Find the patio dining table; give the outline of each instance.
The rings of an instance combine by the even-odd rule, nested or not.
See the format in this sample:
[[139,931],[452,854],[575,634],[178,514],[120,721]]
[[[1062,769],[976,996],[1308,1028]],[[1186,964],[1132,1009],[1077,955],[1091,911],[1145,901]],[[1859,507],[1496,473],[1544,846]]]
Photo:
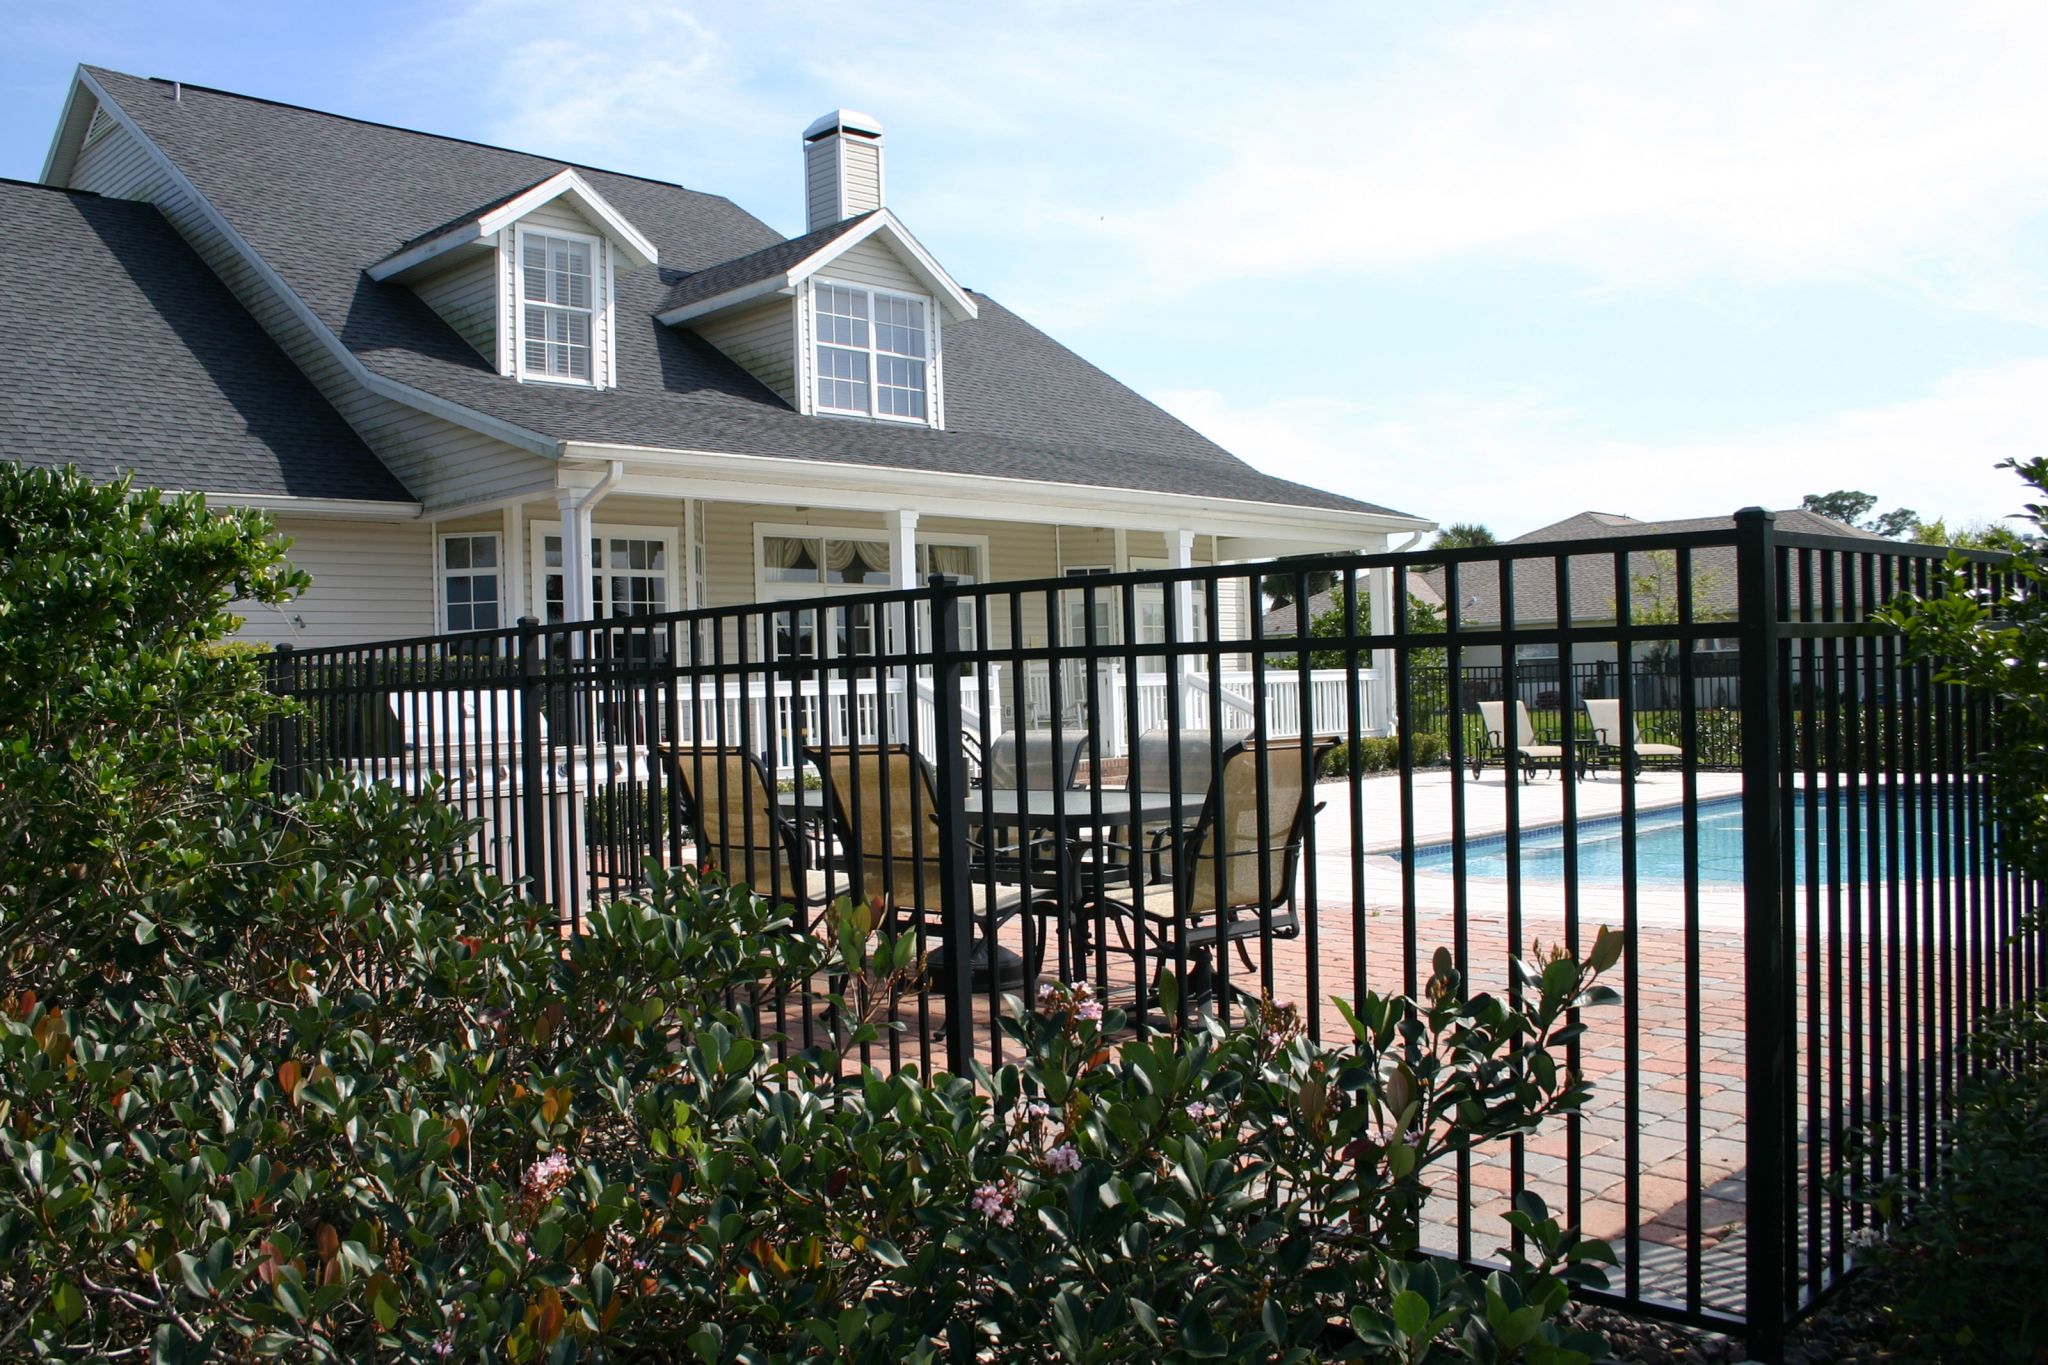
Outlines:
[[1087,906],[1098,900],[1103,887],[1128,876],[1128,862],[1087,856],[1117,833],[1160,824],[1179,831],[1198,816],[1206,799],[1202,793],[1165,791],[1010,789],[982,789],[969,795],[964,813],[968,826],[998,835],[1011,831],[1027,838],[1042,833],[1050,836],[1050,849],[1044,862],[1020,855],[1004,862],[990,861],[989,876],[1051,893],[1043,904],[1068,927],[1057,972],[1063,981],[1085,977],[1088,946]]

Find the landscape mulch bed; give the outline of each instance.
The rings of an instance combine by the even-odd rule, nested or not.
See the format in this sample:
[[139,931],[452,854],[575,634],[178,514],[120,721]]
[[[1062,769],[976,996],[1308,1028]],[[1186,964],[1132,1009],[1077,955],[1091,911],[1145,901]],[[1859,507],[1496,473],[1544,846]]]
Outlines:
[[[1877,1308],[1884,1296],[1879,1273],[1858,1274],[1817,1311],[1796,1325],[1788,1337],[1785,1365],[1866,1365],[1905,1359],[1890,1347],[1888,1330]],[[1608,1308],[1583,1306],[1570,1310],[1582,1324],[1608,1338],[1613,1365],[1730,1365],[1749,1359],[1739,1338],[1628,1316]]]

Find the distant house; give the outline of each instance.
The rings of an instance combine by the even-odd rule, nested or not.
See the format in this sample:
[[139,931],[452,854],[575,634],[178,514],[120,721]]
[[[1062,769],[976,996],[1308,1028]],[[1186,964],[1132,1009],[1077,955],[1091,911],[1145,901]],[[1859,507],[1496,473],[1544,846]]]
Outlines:
[[[1614,625],[1621,596],[1615,552],[1591,549],[1568,558],[1569,612],[1560,612],[1554,559],[1518,561],[1512,572],[1512,621],[1515,626],[1541,629],[1567,618],[1577,625]],[[1507,545],[1586,543],[1645,535],[1667,535],[1734,529],[1733,515],[1646,522],[1614,513],[1586,511],[1506,541]],[[1493,563],[1463,565],[1452,585],[1441,568],[1426,575],[1463,628],[1497,629],[1508,617],[1503,608],[1504,573]],[[1671,554],[1632,552],[1626,559],[1626,589],[1634,622],[1675,621],[1680,602],[1677,564]],[[1691,555],[1692,612],[1697,622],[1734,621],[1737,607],[1734,549],[1704,548]],[[1559,650],[1555,642],[1519,643],[1515,648],[1519,690],[1526,700],[1546,702],[1560,689]],[[1717,702],[1731,695],[1726,682],[1734,673],[1735,641],[1731,636],[1702,639],[1695,649],[1694,670]],[[1612,696],[1613,674],[1620,657],[1612,642],[1576,648],[1571,662],[1581,669],[1580,691]],[[1776,527],[1784,531],[1882,542],[1882,538],[1801,509],[1775,512]],[[1461,664],[1482,674],[1503,664],[1499,646],[1473,646],[1462,651]],[[1637,660],[1671,655],[1656,645],[1638,645]]]
[[[11,249],[0,255],[0,338],[17,358],[0,393],[0,456],[42,464],[66,462],[273,511],[316,586],[285,612],[255,611],[247,635],[306,646],[502,626],[525,614],[575,620],[873,590],[944,572],[986,582],[1386,547],[1429,521],[1258,472],[950,274],[887,202],[881,123],[840,109],[797,138],[809,221],[790,239],[720,196],[633,176],[189,85],[80,68],[38,185],[0,184]],[[859,641],[813,639],[791,613],[748,649],[830,654]],[[1162,632],[1167,602],[1141,595],[1131,638]],[[1025,642],[1065,628],[1037,599],[1017,626]],[[1256,604],[1224,600],[1219,629],[1244,634]]]

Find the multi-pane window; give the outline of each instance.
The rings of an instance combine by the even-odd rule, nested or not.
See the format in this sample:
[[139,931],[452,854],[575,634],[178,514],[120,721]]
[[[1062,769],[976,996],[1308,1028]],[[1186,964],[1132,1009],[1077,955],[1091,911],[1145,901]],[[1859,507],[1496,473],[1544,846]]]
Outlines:
[[[894,553],[888,541],[859,539],[850,533],[824,535],[770,534],[760,538],[761,593],[766,600],[804,599],[877,591],[904,585],[893,568]],[[883,612],[879,618],[871,605],[848,608],[821,608],[777,613],[773,621],[775,656],[815,656],[821,644],[836,657],[873,653],[878,624],[886,628],[887,638],[895,648],[899,613]],[[978,581],[980,551],[975,545],[919,542],[916,548],[915,583],[935,572],[947,573],[969,584]],[[927,604],[918,603],[915,625],[920,632],[928,631]],[[963,634],[970,645],[973,638],[973,621],[963,620]]]
[[[591,539],[591,561],[594,616],[599,619],[654,615],[668,610],[668,546],[664,540],[599,533]],[[566,620],[562,537],[551,534],[542,538],[543,597],[549,622]]]
[[445,629],[451,632],[494,629],[500,625],[502,599],[497,535],[491,534],[446,536],[442,538],[442,575]]
[[927,419],[930,345],[926,303],[920,299],[820,282],[814,292],[816,344],[816,400],[819,410],[920,421]]
[[595,243],[586,239],[531,232],[521,232],[521,347],[523,376],[587,383],[593,380],[594,274]]

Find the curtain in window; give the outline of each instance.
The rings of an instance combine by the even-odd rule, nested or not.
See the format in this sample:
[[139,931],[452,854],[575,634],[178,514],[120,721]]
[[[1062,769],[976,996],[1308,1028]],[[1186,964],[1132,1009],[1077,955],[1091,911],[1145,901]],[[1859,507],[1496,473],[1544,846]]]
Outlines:
[[945,574],[973,581],[976,567],[976,558],[974,548],[967,546],[932,544],[927,547],[931,572]]
[[763,556],[767,566],[787,569],[796,567],[809,553],[812,542],[800,538],[766,537],[763,544]]
[[846,570],[857,555],[864,564],[880,573],[886,573],[889,567],[890,549],[888,543],[829,540],[825,542],[826,567],[836,572]]

